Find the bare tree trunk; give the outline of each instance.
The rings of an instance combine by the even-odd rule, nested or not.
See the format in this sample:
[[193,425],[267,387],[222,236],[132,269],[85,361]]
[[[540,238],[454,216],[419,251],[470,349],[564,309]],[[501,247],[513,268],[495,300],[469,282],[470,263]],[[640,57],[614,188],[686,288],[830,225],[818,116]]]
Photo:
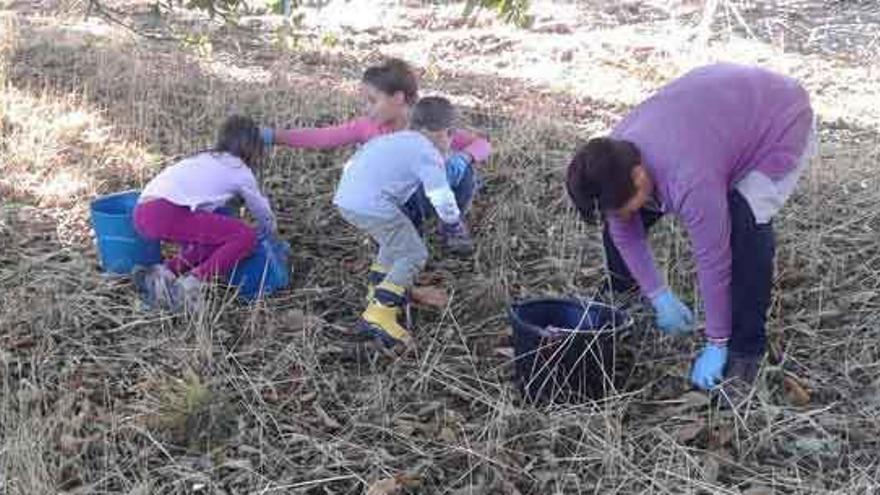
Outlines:
[[711,35],[712,26],[721,0],[706,0],[703,10],[701,21],[697,28],[697,36],[696,43],[701,48],[706,48],[708,45],[709,39]]

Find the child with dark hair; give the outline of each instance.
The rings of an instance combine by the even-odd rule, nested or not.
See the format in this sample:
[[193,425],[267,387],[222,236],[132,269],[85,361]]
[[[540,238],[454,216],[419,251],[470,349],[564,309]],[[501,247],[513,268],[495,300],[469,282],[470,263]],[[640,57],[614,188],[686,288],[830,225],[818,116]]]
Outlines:
[[360,148],[346,165],[333,201],[346,221],[370,235],[379,246],[375,266],[381,268],[371,272],[369,279],[369,302],[357,325],[358,331],[378,339],[388,348],[411,341],[410,333],[400,322],[407,291],[426,262],[428,253],[424,242],[413,224],[403,211],[404,206],[421,186],[436,211],[441,222],[453,231],[460,228],[460,211],[454,194],[447,183],[442,154],[449,150],[455,111],[449,100],[437,97],[426,97],[415,104],[409,121],[410,129],[375,138]]
[[[296,148],[327,149],[356,144],[363,144],[379,136],[406,129],[409,125],[411,107],[418,99],[418,82],[414,70],[404,60],[390,59],[380,65],[369,67],[364,73],[362,79],[362,91],[366,105],[367,115],[333,127],[287,130],[263,128],[263,137],[267,145],[278,144]],[[458,206],[464,213],[469,209],[476,191],[477,177],[473,164],[487,160],[491,152],[491,146],[485,138],[463,129],[454,129],[451,136],[450,150],[444,154],[447,179],[456,196]],[[462,222],[454,233],[444,228],[442,221],[439,228],[444,247],[453,254],[467,254],[473,249],[466,224]],[[420,190],[410,201],[406,208],[407,214],[419,230],[427,216],[431,214],[430,203]]]
[[[259,129],[250,118],[234,116],[227,119],[220,129],[215,147],[211,150],[192,155],[166,168],[145,186],[133,215],[136,230],[145,238],[175,243],[180,246],[179,254],[162,265],[138,268],[135,272],[135,282],[147,302],[177,309],[186,301],[196,301],[201,285],[215,278],[228,275],[237,263],[251,254],[256,245],[258,236],[271,235],[276,231],[275,217],[268,201],[260,191],[254,173],[263,150]],[[257,221],[259,232],[241,220],[214,212],[235,197],[241,197]]]
[[699,388],[712,389],[721,384],[726,398],[734,402],[749,390],[756,377],[766,341],[766,315],[770,301],[775,243],[771,220],[787,200],[814,153],[815,122],[808,94],[795,80],[760,68],[721,63],[697,69],[672,82],[633,111],[607,138],[594,139],[578,150],[568,169],[567,189],[576,207],[587,220],[601,214],[605,219],[604,239],[611,289],[620,292],[639,286],[656,311],[658,328],[669,334],[691,332],[695,320],[691,310],[665,285],[655,266],[646,236],[647,231],[665,212],[679,216],[690,235],[701,295],[705,303],[706,345],[694,363],[690,380]]

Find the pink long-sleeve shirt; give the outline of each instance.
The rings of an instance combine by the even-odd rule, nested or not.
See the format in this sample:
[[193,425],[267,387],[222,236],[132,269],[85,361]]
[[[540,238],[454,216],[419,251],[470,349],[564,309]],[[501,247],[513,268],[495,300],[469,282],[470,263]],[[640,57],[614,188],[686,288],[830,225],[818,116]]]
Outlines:
[[[705,305],[707,338],[726,339],[731,335],[731,261],[728,193],[747,173],[758,170],[776,182],[794,169],[806,147],[813,119],[808,94],[795,80],[760,68],[726,64],[719,64],[699,68],[672,82],[634,110],[613,130],[612,137],[633,142],[640,150],[643,162],[655,183],[655,194],[665,211],[677,215],[683,222],[689,234],[696,263],[699,286]],[[641,218],[635,215],[625,221],[612,215],[608,219],[611,236],[642,291],[650,297],[664,287],[646,239]]]
[[[362,144],[378,136],[389,134],[396,131],[390,127],[383,125],[368,117],[360,117],[336,126],[321,128],[308,128],[281,130],[276,132],[275,137],[276,143],[296,148],[321,149],[330,149],[347,145]],[[491,144],[484,138],[467,130],[458,129],[453,132],[451,146],[453,150],[466,152],[477,162],[485,161],[491,153]]]
[[272,230],[276,221],[269,201],[260,190],[254,173],[240,158],[225,152],[203,152],[185,158],[174,164],[167,167],[146,184],[140,196],[140,202],[152,199],[164,199],[174,204],[196,210],[214,211],[225,205],[233,198],[240,196],[263,230]]

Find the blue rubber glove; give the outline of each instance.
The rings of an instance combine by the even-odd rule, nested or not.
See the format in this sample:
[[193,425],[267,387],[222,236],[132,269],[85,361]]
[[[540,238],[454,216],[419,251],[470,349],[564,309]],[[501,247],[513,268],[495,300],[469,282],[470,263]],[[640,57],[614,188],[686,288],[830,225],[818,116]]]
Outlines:
[[656,312],[656,323],[660,330],[669,335],[673,335],[689,333],[693,330],[694,316],[691,310],[683,303],[668,289],[665,289],[652,299],[652,304]]
[[274,145],[275,133],[274,129],[270,127],[260,127],[260,133],[261,139],[265,148],[269,148]]
[[447,179],[450,186],[453,187],[457,186],[465,175],[466,171],[472,164],[473,160],[471,156],[464,152],[455,152],[446,159],[446,169]]
[[727,361],[728,353],[727,345],[720,345],[712,343],[708,343],[702,351],[694,363],[691,375],[691,382],[697,387],[703,390],[709,390],[718,385],[722,378],[723,371]]

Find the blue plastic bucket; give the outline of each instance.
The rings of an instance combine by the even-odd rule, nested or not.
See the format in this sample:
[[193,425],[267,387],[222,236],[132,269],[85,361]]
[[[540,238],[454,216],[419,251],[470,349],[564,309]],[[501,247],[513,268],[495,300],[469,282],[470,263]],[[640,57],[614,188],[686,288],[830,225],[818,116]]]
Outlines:
[[139,196],[139,191],[127,191],[99,197],[91,203],[91,222],[96,235],[96,242],[102,269],[107,272],[115,274],[129,274],[136,265],[151,265],[161,262],[161,249],[160,242],[145,239],[135,231],[132,215]]
[[265,295],[287,288],[290,284],[290,270],[289,263],[290,247],[286,242],[271,238],[265,238],[260,240],[253,254],[239,263],[229,278],[229,284],[238,287],[240,297],[246,300],[253,300]]
[[626,314],[607,305],[587,300],[546,298],[526,301],[512,305],[508,311],[513,333],[512,337],[515,354],[515,380],[527,401],[535,403],[576,403],[603,398],[614,387],[615,367],[615,345],[617,337],[634,323]]

